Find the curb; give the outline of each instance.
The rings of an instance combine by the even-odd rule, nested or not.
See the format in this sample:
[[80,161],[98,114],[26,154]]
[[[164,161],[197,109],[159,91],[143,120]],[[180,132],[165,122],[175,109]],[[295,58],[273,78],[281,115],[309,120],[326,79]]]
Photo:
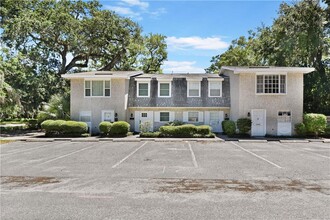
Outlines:
[[309,141],[307,140],[279,140],[280,143],[309,143]]
[[244,140],[239,139],[238,142],[243,143],[266,143],[269,141],[267,140],[246,140],[242,139]]
[[34,139],[30,138],[32,139],[27,139],[24,141],[29,142],[52,142],[55,140],[53,139]]

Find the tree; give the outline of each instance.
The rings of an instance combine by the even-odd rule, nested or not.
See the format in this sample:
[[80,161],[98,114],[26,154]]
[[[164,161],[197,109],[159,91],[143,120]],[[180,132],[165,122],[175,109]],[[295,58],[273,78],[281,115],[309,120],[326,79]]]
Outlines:
[[[281,3],[278,16],[270,27],[261,26],[255,33],[250,30],[248,40],[244,41],[242,37],[232,43],[230,47],[225,53],[216,56],[211,59],[211,66],[206,70],[210,72],[218,71],[224,65],[259,65],[313,67],[317,70],[310,74],[304,75],[304,112],[317,112],[326,114],[330,114],[330,70],[329,59],[330,49],[329,12],[329,0],[326,1],[328,7],[324,8],[320,6],[319,2],[311,0],[303,0],[293,4]],[[238,44],[239,39],[242,43]]]
[[143,57],[141,58],[142,70],[146,73],[154,73],[161,72],[161,68],[160,68],[163,63],[167,58],[167,54],[166,50],[167,46],[165,40],[166,37],[162,35],[158,34],[152,34],[150,33],[149,35],[145,37],[145,47],[143,53],[142,51]]
[[1,47],[0,69],[4,76],[6,83],[12,87],[18,94],[23,107],[22,114],[26,117],[35,116],[42,102],[48,102],[52,95],[65,91],[68,86],[67,82],[61,78],[61,74],[90,70],[133,70],[142,69],[148,71],[159,71],[163,60],[167,57],[165,39],[162,35],[150,35],[145,37],[141,35],[141,27],[130,19],[122,17],[111,11],[101,9],[101,4],[96,0],[87,1],[83,0],[2,0],[0,5]]

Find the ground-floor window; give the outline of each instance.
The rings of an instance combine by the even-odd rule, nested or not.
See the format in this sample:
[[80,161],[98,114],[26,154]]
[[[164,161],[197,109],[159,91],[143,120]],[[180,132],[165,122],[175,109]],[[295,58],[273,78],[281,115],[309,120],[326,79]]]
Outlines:
[[163,122],[169,122],[170,120],[170,113],[168,112],[160,112],[160,121]]
[[188,122],[198,122],[199,120],[199,116],[198,118],[199,114],[198,112],[188,112]]

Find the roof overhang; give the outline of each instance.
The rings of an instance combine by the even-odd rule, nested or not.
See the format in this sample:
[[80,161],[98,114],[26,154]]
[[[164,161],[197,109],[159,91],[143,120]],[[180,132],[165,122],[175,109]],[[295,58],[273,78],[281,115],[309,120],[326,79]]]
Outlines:
[[250,73],[295,73],[306,74],[315,71],[315,68],[307,67],[270,67],[266,66],[256,67],[246,67],[226,66],[222,66],[220,70],[220,74],[222,74],[228,71],[232,72],[233,74]]
[[143,74],[143,71],[92,71],[94,72],[90,72],[74,73],[60,75],[64,78],[67,79],[129,79],[129,78]]

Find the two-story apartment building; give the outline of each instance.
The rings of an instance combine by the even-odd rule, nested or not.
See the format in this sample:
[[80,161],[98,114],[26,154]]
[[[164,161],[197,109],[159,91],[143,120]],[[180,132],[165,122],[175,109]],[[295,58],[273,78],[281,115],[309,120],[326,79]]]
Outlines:
[[223,67],[219,74],[144,74],[139,71],[101,71],[71,74],[66,74],[62,76],[71,80],[71,119],[87,122],[92,132],[97,133],[99,122],[104,121],[110,121],[123,120],[129,122],[133,131],[140,131],[140,124],[148,122],[151,130],[156,130],[161,126],[171,121],[177,120],[193,124],[206,124],[211,126],[214,132],[222,132],[221,122],[226,119],[236,120],[239,118],[248,117],[252,118],[252,136],[263,136],[267,133],[273,135],[292,135],[294,124],[302,121],[303,105],[303,74],[313,72],[314,68],[272,67]]

